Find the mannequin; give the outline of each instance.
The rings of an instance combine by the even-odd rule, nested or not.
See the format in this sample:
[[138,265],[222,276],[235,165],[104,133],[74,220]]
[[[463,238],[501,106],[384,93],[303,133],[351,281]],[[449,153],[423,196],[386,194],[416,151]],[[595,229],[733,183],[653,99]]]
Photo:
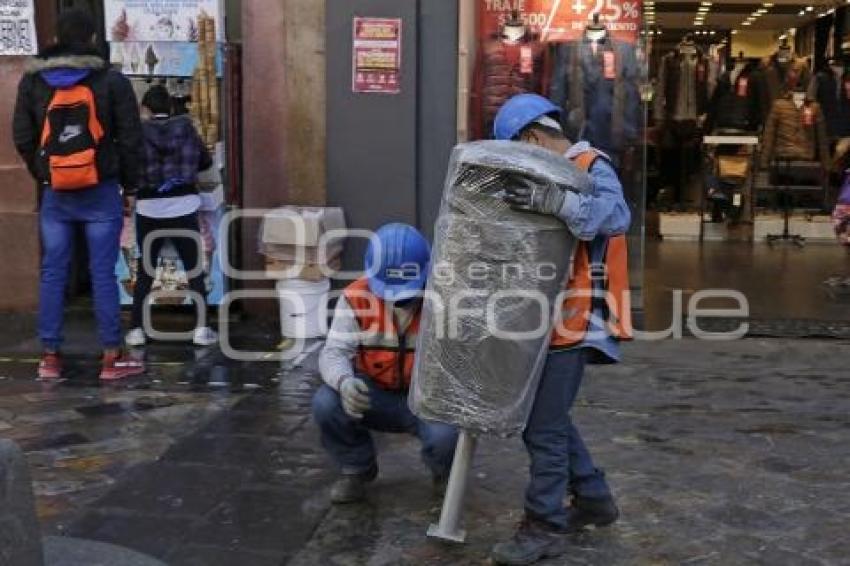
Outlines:
[[754,132],[758,130],[761,124],[761,115],[759,109],[759,96],[762,82],[759,76],[756,63],[747,61],[742,51],[731,65],[731,69],[719,77],[717,86],[710,101],[706,131],[711,131],[716,129],[749,131]]
[[772,108],[774,101],[788,92],[809,84],[810,80],[810,72],[808,63],[803,59],[797,57],[788,43],[788,38],[783,36],[780,40],[774,55],[764,62],[763,67],[765,86],[762,96],[762,113],[765,117]]
[[590,41],[596,44],[599,44],[608,38],[608,30],[606,26],[600,23],[600,18],[598,13],[594,13],[592,17],[592,23],[586,26],[584,33],[586,40]]
[[730,82],[734,85],[747,63],[742,50],[738,55],[734,62],[734,64],[730,73]]
[[697,139],[698,125],[704,118],[709,106],[709,72],[707,59],[694,42],[692,34],[688,33],[683,38],[676,49],[663,57],[659,66],[657,93],[655,101],[655,117],[664,133],[662,140],[664,151],[662,158],[667,186],[674,186],[674,197],[677,202],[682,202],[683,192],[687,186],[693,165],[691,155]]
[[776,58],[779,63],[784,65],[790,63],[793,58],[793,54],[791,48],[788,44],[787,37],[783,37],[780,41],[776,54]]
[[776,160],[819,161],[823,170],[828,170],[830,161],[829,144],[825,121],[819,104],[808,97],[806,92],[801,87],[787,93],[775,101],[765,126],[763,140],[763,150],[761,155],[762,167],[767,168]]
[[525,25],[521,20],[517,11],[514,11],[510,20],[505,23],[502,29],[501,34],[503,41],[510,43],[518,43],[526,36],[528,32]]
[[594,14],[584,30],[581,38],[573,43],[557,46],[550,97],[555,104],[565,109],[563,126],[571,139],[588,141],[593,145],[608,154],[616,165],[621,165],[623,153],[639,136],[640,116],[639,69],[634,48],[616,41],[601,22],[598,14]]
[[530,92],[543,94],[545,81],[544,46],[522,21],[518,11],[514,11],[510,18],[496,34],[481,43],[474,76],[473,99],[471,103],[473,138],[478,139],[489,138],[492,134],[492,123],[500,107],[512,96]]
[[817,73],[811,83],[809,91],[809,96],[820,104],[826,120],[829,135],[833,142],[842,139],[850,138],[850,43],[845,43],[838,57],[831,58],[826,66]]

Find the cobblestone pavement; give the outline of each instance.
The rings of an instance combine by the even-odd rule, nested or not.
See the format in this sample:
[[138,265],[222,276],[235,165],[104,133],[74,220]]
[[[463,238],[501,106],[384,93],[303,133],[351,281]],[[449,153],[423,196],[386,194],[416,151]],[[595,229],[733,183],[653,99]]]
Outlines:
[[[467,545],[452,548],[425,539],[425,530],[438,516],[441,502],[418,458],[416,441],[405,437],[379,436],[381,474],[365,504],[336,508],[328,504],[327,489],[333,479],[308,413],[310,397],[318,382],[312,358],[301,368],[227,362],[215,352],[200,352],[198,360],[178,349],[156,346],[148,354],[156,362],[148,378],[116,389],[100,389],[82,377],[95,371],[79,360],[73,382],[48,388],[29,379],[35,364],[16,351],[0,361],[0,435],[15,438],[28,451],[45,532],[118,543],[177,565],[370,564],[487,564],[489,546],[508,535],[519,518],[528,462],[519,440],[481,439],[466,505]],[[624,516],[616,526],[575,536],[568,556],[550,564],[768,564],[773,565],[850,564],[850,472],[850,375],[845,341],[764,340],[716,343],[689,341],[629,345],[626,365],[590,369],[575,416],[600,466],[605,467]]]

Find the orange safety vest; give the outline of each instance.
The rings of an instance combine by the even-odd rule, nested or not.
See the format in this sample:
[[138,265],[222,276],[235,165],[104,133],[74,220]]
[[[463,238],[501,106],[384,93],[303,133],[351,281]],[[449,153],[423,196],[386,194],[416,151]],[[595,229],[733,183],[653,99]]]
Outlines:
[[[590,242],[580,242],[575,254],[571,278],[567,285],[566,298],[563,303],[561,317],[557,320],[550,345],[551,349],[566,349],[581,343],[586,337],[595,299],[605,306],[606,324],[610,336],[620,340],[631,340],[632,328],[627,246],[625,234],[608,238],[605,255],[601,265],[591,265]],[[588,172],[601,155],[593,150],[588,150],[571,159],[579,169]]]
[[348,286],[343,293],[352,309],[361,331],[361,338],[355,361],[356,371],[369,377],[381,388],[387,390],[405,390],[409,388],[415,356],[415,345],[420,323],[421,309],[416,313],[404,333],[399,331],[391,308],[387,308],[386,302],[373,294],[370,290],[366,278],[361,278]]

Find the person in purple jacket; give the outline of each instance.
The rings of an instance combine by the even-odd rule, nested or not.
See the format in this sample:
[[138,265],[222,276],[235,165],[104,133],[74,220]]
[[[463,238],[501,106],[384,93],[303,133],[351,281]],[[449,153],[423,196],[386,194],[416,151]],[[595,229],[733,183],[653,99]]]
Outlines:
[[[127,345],[133,347],[143,346],[146,341],[143,318],[145,303],[151,291],[155,275],[147,267],[155,269],[161,251],[166,241],[171,240],[189,277],[189,287],[197,296],[206,297],[206,292],[198,212],[201,202],[198,192],[198,173],[214,165],[211,156],[196,130],[189,115],[172,116],[172,97],[163,85],[153,85],[144,96],[141,104],[151,115],[143,124],[144,140],[144,155],[140,187],[137,194],[135,219],[138,246],[142,252],[133,299],[131,329],[126,338]],[[219,336],[208,326],[200,326],[194,332],[193,341],[196,346],[208,346],[217,342]],[[194,237],[182,236],[158,237],[156,231],[190,232]]]

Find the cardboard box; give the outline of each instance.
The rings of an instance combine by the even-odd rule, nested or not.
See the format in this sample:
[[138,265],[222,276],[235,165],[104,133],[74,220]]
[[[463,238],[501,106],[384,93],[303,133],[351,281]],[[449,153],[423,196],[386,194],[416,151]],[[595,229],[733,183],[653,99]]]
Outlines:
[[308,247],[316,247],[325,233],[334,230],[344,230],[346,226],[343,212],[340,208],[300,207],[288,206],[269,211],[264,218],[260,241],[265,244],[278,244]]
[[[305,263],[318,263],[323,259],[329,262],[342,254],[344,241],[342,234],[323,240],[323,236],[329,232],[346,230],[343,210],[340,208],[299,207],[289,206],[267,212],[262,223],[260,238],[260,253],[274,259],[286,261],[300,260]],[[326,245],[323,258],[319,248],[320,244]]]
[[342,255],[343,247],[341,242],[334,242],[326,247],[324,254],[320,253],[320,248],[315,246],[301,246],[278,244],[260,244],[260,253],[269,259],[292,262],[311,263],[315,264],[324,263],[326,264]]
[[313,263],[309,263],[297,266],[294,262],[278,260],[267,258],[266,263],[266,278],[277,280],[292,279],[302,279],[310,281],[319,281],[332,276],[341,269],[341,258],[338,257],[333,260],[323,269],[320,265]]

